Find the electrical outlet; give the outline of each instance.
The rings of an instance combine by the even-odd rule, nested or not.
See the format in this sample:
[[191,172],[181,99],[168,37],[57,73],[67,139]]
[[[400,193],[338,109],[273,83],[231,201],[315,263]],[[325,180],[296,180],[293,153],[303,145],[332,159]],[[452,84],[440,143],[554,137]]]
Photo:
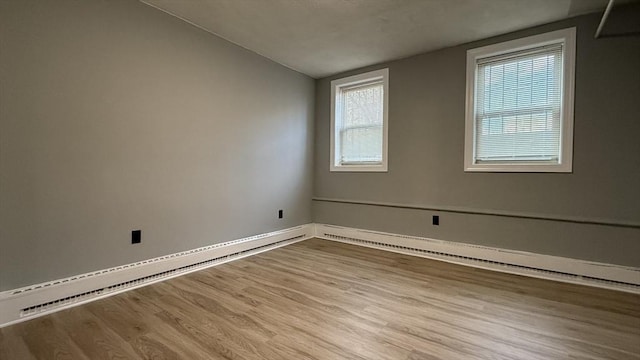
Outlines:
[[432,224],[438,226],[439,224],[439,215],[433,215],[432,220]]
[[283,211],[282,209],[278,211],[278,218],[281,219],[283,218]]
[[133,230],[132,233],[131,242],[132,244],[136,244],[141,243],[141,230]]

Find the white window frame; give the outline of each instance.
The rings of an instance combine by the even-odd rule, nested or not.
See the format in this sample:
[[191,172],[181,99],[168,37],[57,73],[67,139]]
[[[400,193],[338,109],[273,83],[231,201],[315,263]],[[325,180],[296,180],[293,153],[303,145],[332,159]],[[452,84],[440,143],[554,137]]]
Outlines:
[[[388,166],[388,81],[389,77],[387,68],[369,72],[331,81],[331,127],[330,150],[330,171],[355,172],[388,172]],[[382,160],[380,164],[339,164],[340,152],[338,148],[339,142],[335,137],[340,135],[337,126],[341,120],[336,118],[340,105],[340,92],[342,88],[350,87],[359,84],[378,80],[381,81],[383,86],[383,101]]]
[[[464,169],[468,172],[557,172],[568,173],[572,172],[573,144],[575,57],[576,29],[575,27],[514,40],[472,49],[467,51],[467,73],[465,135]],[[476,143],[475,124],[475,104],[477,61],[481,59],[559,43],[563,44],[562,80],[559,159],[557,164],[541,163],[522,161],[491,163],[476,163],[475,158]]]

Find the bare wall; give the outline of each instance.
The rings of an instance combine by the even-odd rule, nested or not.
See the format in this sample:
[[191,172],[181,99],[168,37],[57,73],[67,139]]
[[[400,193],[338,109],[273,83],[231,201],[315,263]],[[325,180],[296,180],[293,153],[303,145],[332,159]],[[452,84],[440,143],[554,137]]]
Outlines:
[[[424,54],[319,80],[316,85],[314,220],[318,222],[412,235],[626,265],[640,266],[640,119],[640,36],[614,36],[592,39],[601,16],[593,14],[473,43]],[[463,168],[465,105],[465,62],[467,49],[516,38],[573,26],[577,27],[574,153],[574,171],[570,174],[535,173],[464,173]],[[330,99],[330,81],[336,78],[388,66],[390,72],[389,117],[389,173],[329,173]],[[640,15],[636,7],[613,11],[604,33],[620,33],[633,27]],[[435,209],[498,213],[516,216],[500,216],[330,202],[325,199],[347,200],[357,202],[378,202],[430,207]],[[533,219],[529,216],[632,225],[624,226]],[[431,225],[431,215],[440,215],[440,226]]]
[[[133,0],[58,0],[54,1],[0,0],[0,291],[310,222],[311,212],[314,81],[150,7]],[[130,231],[142,229],[142,244],[130,245]],[[284,209],[284,219],[277,219],[277,209]]]

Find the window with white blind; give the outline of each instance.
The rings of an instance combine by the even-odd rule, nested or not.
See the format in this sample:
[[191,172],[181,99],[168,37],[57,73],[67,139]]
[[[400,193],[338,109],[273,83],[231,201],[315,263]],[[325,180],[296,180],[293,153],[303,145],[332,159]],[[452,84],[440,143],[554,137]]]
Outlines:
[[574,55],[575,51],[575,27],[470,50],[467,53],[467,98],[465,144],[465,171],[530,172],[572,172]]
[[388,69],[383,69],[332,81],[331,122],[331,171],[387,171],[387,120],[388,88]]

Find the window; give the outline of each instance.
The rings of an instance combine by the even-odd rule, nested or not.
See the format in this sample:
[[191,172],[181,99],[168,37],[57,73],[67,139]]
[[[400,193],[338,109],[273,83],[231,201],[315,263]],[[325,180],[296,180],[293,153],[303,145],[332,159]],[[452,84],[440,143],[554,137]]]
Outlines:
[[467,99],[465,137],[465,171],[534,172],[572,172],[573,110],[574,59],[575,49],[575,27],[470,50],[467,53]]
[[388,69],[383,69],[332,81],[331,120],[331,171],[387,171],[387,123],[388,101]]

